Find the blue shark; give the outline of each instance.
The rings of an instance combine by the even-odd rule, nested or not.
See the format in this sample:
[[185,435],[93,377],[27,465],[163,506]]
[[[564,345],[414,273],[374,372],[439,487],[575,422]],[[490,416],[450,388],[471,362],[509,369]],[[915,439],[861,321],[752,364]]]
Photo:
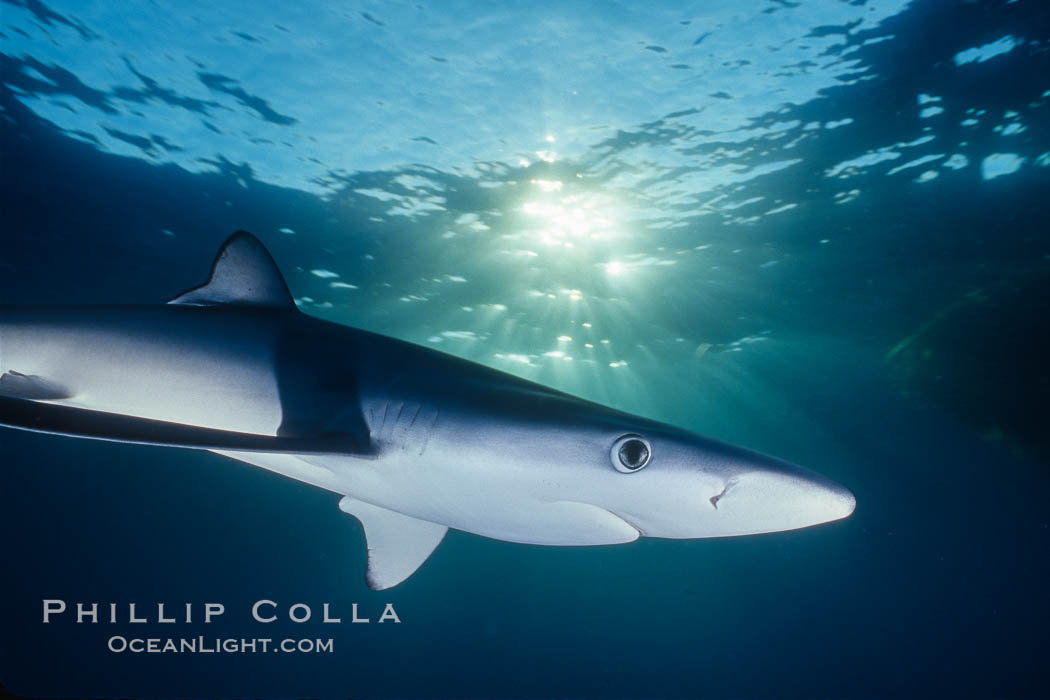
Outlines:
[[738,536],[797,529],[845,518],[854,511],[855,497],[846,487],[801,467],[675,427],[599,405],[533,382],[415,344],[314,318],[299,311],[273,258],[253,235],[238,231],[221,247],[206,283],[157,305],[34,307],[0,307],[0,426],[72,437],[212,451],[339,494],[338,508],[362,522],[368,551],[367,584],[378,591],[405,581],[429,558],[450,528],[509,542],[569,546],[629,543],[640,537],[695,538]]

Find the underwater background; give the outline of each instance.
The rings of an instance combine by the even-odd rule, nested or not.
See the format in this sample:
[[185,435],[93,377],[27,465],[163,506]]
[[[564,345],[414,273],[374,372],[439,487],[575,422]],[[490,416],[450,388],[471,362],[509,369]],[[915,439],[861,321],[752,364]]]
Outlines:
[[[0,684],[18,694],[63,697],[1048,697],[1050,389],[1050,5],[1041,0],[983,2],[786,0],[686,2],[55,2],[4,0],[0,7],[1,304],[160,303],[205,279],[218,244],[237,228],[252,231],[272,250],[302,311],[468,358],[565,391],[796,462],[849,486],[859,501],[852,518],[811,529],[745,538],[681,541],[645,539],[618,547],[554,548],[516,545],[454,532],[405,584],[377,594],[364,584],[365,549],[359,523],[337,510],[337,496],[210,453],[98,443],[0,429],[2,557]],[[105,649],[109,635],[334,637],[334,654],[114,654]],[[143,605],[223,602],[228,612],[213,625],[40,624],[43,599]],[[247,613],[258,599],[330,606],[346,620],[353,602],[374,619],[390,601],[402,624],[253,624]]]

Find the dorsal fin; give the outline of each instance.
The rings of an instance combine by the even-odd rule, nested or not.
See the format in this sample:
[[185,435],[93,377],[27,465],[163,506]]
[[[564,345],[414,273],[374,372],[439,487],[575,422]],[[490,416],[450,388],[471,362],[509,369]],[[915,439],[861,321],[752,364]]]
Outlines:
[[270,254],[258,239],[248,232],[238,231],[225,241],[214,260],[210,277],[206,283],[190,290],[170,300],[169,304],[202,305],[215,305],[224,304],[295,309],[295,304],[279,269]]

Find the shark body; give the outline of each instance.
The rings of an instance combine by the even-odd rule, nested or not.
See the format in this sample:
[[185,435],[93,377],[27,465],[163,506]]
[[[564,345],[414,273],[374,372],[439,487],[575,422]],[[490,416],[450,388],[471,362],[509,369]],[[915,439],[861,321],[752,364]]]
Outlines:
[[254,237],[241,231],[226,241],[214,262],[210,281],[159,306],[0,307],[0,425],[68,436],[210,450],[340,494],[339,508],[362,521],[369,553],[367,582],[379,591],[404,581],[430,556],[449,527],[504,541],[549,545],[598,545],[631,542],[639,537],[692,538],[745,535],[801,528],[846,517],[854,510],[854,495],[831,480],[793,465],[663,424],[604,407],[508,374],[403,341],[315,319],[298,311],[272,257]]

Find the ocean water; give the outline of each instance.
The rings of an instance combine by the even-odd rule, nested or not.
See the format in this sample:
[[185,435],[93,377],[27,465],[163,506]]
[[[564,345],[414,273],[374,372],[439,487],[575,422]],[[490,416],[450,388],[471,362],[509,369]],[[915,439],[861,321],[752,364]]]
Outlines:
[[[744,538],[680,541],[646,539],[616,547],[550,548],[503,543],[453,531],[413,578],[388,592],[367,589],[361,526],[336,508],[337,496],[213,454],[83,441],[0,429],[2,556],[0,685],[22,695],[60,697],[1040,697],[1050,694],[1048,626],[1050,267],[1050,7],[1044,2],[824,1],[516,3],[51,2],[7,0],[0,6],[0,217],[0,304],[159,303],[204,280],[218,244],[237,228],[254,232],[274,254],[303,313],[423,344],[612,406],[801,463],[850,487],[859,504],[849,519],[805,530]],[[111,635],[333,638],[331,654],[131,654],[106,650]],[[140,605],[222,602],[227,612],[213,624],[76,624],[70,615],[42,624],[43,599]],[[248,613],[257,599],[278,601],[281,620],[261,626]],[[310,604],[315,618],[296,625],[283,616],[292,603]],[[325,602],[344,625],[317,622]],[[402,622],[377,624],[386,602]],[[348,624],[354,602],[371,624]]]

